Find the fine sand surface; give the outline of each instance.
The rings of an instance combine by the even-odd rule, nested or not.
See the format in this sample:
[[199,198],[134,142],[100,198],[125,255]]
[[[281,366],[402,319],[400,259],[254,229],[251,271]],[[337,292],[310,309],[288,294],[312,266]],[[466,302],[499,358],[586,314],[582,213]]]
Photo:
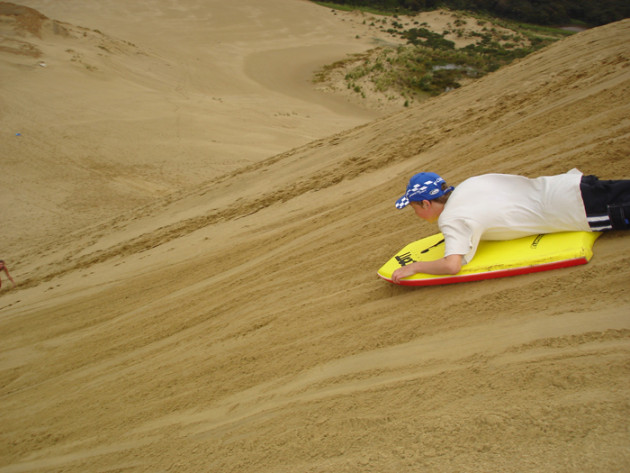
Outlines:
[[37,36],[3,18],[0,31],[11,29],[0,44],[0,191],[3,220],[1,254],[19,285],[13,290],[3,273],[0,300],[0,473],[17,472],[571,472],[618,472],[630,470],[630,235],[615,231],[599,238],[589,265],[525,276],[450,286],[413,289],[391,285],[376,277],[377,268],[406,243],[436,230],[393,205],[412,173],[426,168],[440,172],[452,185],[479,172],[506,172],[535,176],[577,169],[605,178],[630,177],[630,20],[579,33],[465,87],[396,113],[371,110],[314,90],[309,72],[346,54],[371,48],[376,40],[354,15],[339,15],[302,0],[233,1],[73,2],[35,0],[22,3],[46,15]]

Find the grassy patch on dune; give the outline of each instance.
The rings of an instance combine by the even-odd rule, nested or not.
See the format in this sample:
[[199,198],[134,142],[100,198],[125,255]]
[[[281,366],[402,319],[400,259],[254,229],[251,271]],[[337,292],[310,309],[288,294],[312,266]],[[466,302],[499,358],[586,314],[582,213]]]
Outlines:
[[[329,8],[333,10],[346,11],[361,11],[359,12],[369,13],[386,16],[390,16],[401,13],[400,11],[392,12],[387,10],[366,6],[337,4],[337,3],[318,1],[312,1],[321,6]],[[408,12],[409,14],[413,14],[412,12]]]
[[[542,48],[572,33],[560,29],[521,24],[505,20],[466,13],[448,12],[454,19],[445,30],[440,32],[432,31],[429,24],[414,21],[414,17],[407,17],[404,22],[396,13],[386,17],[381,14],[364,15],[364,24],[400,40],[406,40],[406,44],[398,46],[383,46],[361,55],[354,55],[323,68],[315,76],[315,82],[327,82],[342,70],[347,89],[364,96],[368,88],[392,99],[404,97],[406,106],[413,101],[440,94],[461,87],[462,83],[480,78],[484,75]],[[465,40],[466,46],[457,48],[454,42],[459,39]],[[337,9],[338,5],[326,4]]]

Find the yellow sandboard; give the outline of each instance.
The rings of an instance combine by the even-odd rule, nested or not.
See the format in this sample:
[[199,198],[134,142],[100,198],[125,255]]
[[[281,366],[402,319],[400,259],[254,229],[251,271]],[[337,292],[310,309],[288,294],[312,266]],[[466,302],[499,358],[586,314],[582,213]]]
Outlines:
[[[562,232],[529,236],[513,240],[501,241],[481,241],[472,261],[462,267],[461,271],[455,275],[432,275],[420,273],[401,280],[400,285],[428,286],[489,279],[530,273],[578,265],[587,263],[593,255],[592,248],[596,239],[600,236],[600,232]],[[443,237],[441,233],[414,242],[406,246],[378,270],[378,275],[391,282],[391,275],[396,269],[416,261],[431,261],[444,257],[444,246]]]

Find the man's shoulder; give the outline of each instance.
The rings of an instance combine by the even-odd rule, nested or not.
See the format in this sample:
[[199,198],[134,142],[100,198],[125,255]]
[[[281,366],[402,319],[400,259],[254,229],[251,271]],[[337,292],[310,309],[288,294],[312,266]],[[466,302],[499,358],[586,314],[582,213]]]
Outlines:
[[509,181],[515,178],[519,178],[519,176],[506,174],[494,173],[487,173],[489,174],[484,174],[470,177],[461,182],[456,188],[460,187],[464,187],[464,188],[472,186],[485,185],[490,182],[498,182]]

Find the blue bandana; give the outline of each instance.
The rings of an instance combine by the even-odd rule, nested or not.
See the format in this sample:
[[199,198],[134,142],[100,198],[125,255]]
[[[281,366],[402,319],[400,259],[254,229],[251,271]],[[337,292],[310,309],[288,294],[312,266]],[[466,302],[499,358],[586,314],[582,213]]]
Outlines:
[[414,175],[410,180],[405,195],[396,201],[396,207],[399,209],[406,207],[411,201],[420,202],[424,200],[433,200],[455,189],[451,186],[443,190],[441,188],[445,180],[435,173],[426,172]]

